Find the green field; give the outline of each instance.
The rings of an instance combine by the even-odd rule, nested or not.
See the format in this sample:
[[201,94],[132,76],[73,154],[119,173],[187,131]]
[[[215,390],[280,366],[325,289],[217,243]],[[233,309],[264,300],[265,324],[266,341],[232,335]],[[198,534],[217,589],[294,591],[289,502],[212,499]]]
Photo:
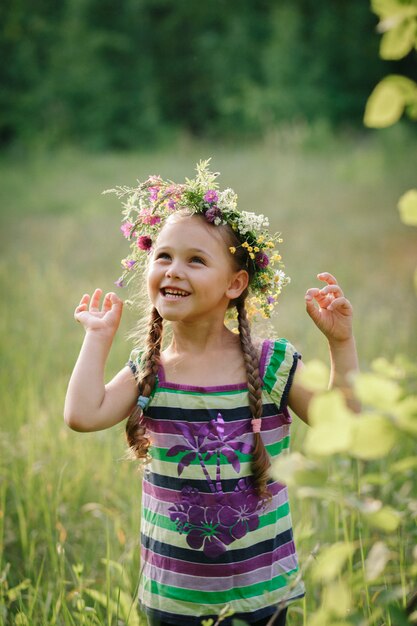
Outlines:
[[[113,196],[101,196],[101,190],[120,184],[131,184],[155,172],[178,181],[193,175],[194,163],[211,155],[213,169],[221,171],[220,185],[233,187],[239,195],[240,207],[268,214],[275,230],[283,232],[282,256],[292,281],[282,295],[275,332],[295,344],[307,362],[314,358],[327,359],[327,345],[304,311],[304,290],[317,284],[316,273],[327,270],[335,274],[354,306],[356,335],[362,368],[367,370],[375,357],[403,354],[414,360],[417,353],[417,308],[412,276],[417,262],[416,230],[401,224],[396,207],[399,196],[416,184],[416,143],[402,127],[356,137],[315,133],[295,127],[256,144],[225,145],[180,141],[174,147],[148,153],[90,154],[69,150],[48,154],[7,156],[0,161],[0,170],[2,315],[1,431],[0,440],[1,471],[0,562],[1,596],[0,623],[37,625],[62,624],[143,624],[130,608],[139,576],[140,477],[134,465],[125,461],[124,425],[99,433],[80,434],[70,431],[62,420],[66,387],[82,342],[83,330],[73,319],[73,311],[83,293],[99,288],[125,293],[113,284],[120,274],[120,260],[128,251],[120,232],[120,206]],[[317,540],[323,544],[355,535],[352,519],[347,520],[342,509],[293,499],[293,517],[300,555],[304,560]],[[107,380],[123,367],[131,348],[125,337],[134,322],[134,312],[126,310],[108,362]],[[289,626],[305,626],[318,601],[314,586],[307,584],[309,596],[289,612]],[[402,565],[413,544],[403,528],[397,572],[404,576],[404,596],[409,587]],[[292,448],[301,449],[305,427],[295,422]],[[365,619],[374,600],[364,588],[363,613]],[[390,460],[401,458],[405,451],[394,447]],[[374,471],[383,473],[383,461],[377,461]]]

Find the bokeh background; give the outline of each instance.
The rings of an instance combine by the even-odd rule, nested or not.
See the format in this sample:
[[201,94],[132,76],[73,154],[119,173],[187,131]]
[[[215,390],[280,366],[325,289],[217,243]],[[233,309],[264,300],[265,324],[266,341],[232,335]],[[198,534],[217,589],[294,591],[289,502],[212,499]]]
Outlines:
[[[366,100],[379,80],[390,72],[416,76],[416,50],[396,62],[379,59],[378,19],[364,0],[259,0],[210,0],[201,3],[182,0],[71,0],[7,1],[1,4],[0,57],[0,188],[2,316],[1,433],[2,478],[0,484],[0,580],[2,599],[0,622],[14,624],[140,624],[141,617],[130,611],[140,568],[138,551],[140,476],[124,458],[123,424],[103,433],[81,434],[71,432],[62,421],[66,387],[82,342],[82,328],[73,321],[73,311],[83,294],[97,287],[128,297],[113,284],[120,274],[120,260],[128,251],[120,230],[120,204],[101,190],[120,184],[131,185],[153,173],[179,181],[193,176],[195,162],[212,156],[212,168],[221,172],[220,185],[237,190],[241,208],[264,213],[285,239],[281,251],[291,282],[282,295],[275,331],[293,342],[306,359],[327,359],[327,345],[304,312],[304,290],[317,284],[316,273],[326,270],[335,273],[355,308],[355,329],[362,368],[367,369],[374,358],[405,354],[415,359],[417,343],[415,295],[411,279],[417,262],[415,231],[400,222],[396,206],[399,196],[415,184],[417,134],[411,121],[379,131],[363,127]],[[107,381],[124,365],[131,348],[125,337],[135,321],[135,311],[126,310],[107,365]],[[297,533],[302,554],[308,554],[312,537],[294,502]],[[291,625],[304,624],[316,601],[313,594],[290,613]],[[305,433],[303,425],[295,424],[294,448],[301,449]],[[319,526],[324,535],[339,524],[333,516]]]

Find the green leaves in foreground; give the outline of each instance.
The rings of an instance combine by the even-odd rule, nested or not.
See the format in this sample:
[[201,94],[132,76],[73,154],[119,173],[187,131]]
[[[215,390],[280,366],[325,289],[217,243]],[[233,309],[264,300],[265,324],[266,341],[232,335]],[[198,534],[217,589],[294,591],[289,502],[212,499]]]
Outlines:
[[409,78],[399,75],[389,75],[380,81],[376,86],[369,97],[365,108],[364,121],[365,126],[372,128],[383,128],[394,124],[400,119],[405,109],[411,119],[417,119],[417,84]]
[[[303,383],[316,393],[308,410],[310,424],[305,437],[303,451],[288,454],[273,464],[272,471],[276,479],[288,484],[298,506],[309,515],[310,535],[316,541],[323,535],[326,543],[320,550],[315,563],[304,575],[307,589],[313,589],[318,600],[316,610],[308,616],[308,626],[337,626],[383,624],[408,624],[405,606],[407,597],[415,587],[417,573],[417,533],[416,526],[417,512],[416,481],[417,397],[415,393],[417,374],[416,366],[402,357],[397,357],[392,364],[382,357],[373,363],[373,371],[358,375],[352,382],[354,395],[361,403],[363,411],[358,414],[349,409],[340,390],[324,391],[328,378],[326,367],[316,362],[305,366]],[[334,544],[329,544],[329,529],[321,534],[323,524],[331,511],[334,516]]]

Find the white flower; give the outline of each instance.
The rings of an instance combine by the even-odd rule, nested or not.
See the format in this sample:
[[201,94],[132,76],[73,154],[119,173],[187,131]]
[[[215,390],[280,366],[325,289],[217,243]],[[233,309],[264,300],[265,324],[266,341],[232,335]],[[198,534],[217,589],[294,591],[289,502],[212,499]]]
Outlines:
[[231,210],[235,210],[237,206],[237,194],[230,188],[225,189],[225,190],[218,193],[218,197],[217,206],[222,210],[227,209]]

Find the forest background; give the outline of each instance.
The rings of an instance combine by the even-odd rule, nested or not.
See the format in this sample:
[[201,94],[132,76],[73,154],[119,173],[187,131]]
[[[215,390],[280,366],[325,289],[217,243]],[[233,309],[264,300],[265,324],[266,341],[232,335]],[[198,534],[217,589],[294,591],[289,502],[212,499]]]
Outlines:
[[[70,431],[63,422],[64,392],[83,339],[72,313],[82,294],[99,287],[129,297],[113,284],[121,273],[120,260],[128,252],[120,230],[120,205],[100,191],[118,184],[133,184],[155,172],[178,181],[192,175],[195,162],[211,156],[213,168],[222,172],[220,184],[237,190],[241,208],[268,214],[272,229],[283,232],[282,253],[291,282],[282,295],[275,333],[290,338],[306,359],[327,360],[327,346],[304,312],[303,295],[321,270],[336,274],[354,305],[356,334],[362,370],[370,376],[357,391],[366,410],[361,436],[335,396],[324,394],[315,412],[335,417],[324,433],[294,421],[291,463],[278,469],[290,484],[295,534],[308,592],[305,599],[289,607],[289,626],[401,625],[416,623],[410,599],[417,580],[415,467],[417,317],[413,275],[417,260],[414,230],[399,220],[398,199],[416,183],[416,127],[409,120],[379,131],[363,126],[367,100],[378,82],[389,73],[416,78],[416,51],[413,45],[388,59],[380,57],[382,11],[411,14],[400,39],[415,37],[415,0],[340,1],[212,0],[203,3],[166,0],[83,0],[47,1],[7,0],[0,5],[0,146],[1,287],[4,301],[1,323],[2,368],[0,382],[0,624],[23,625],[76,624],[143,625],[134,607],[139,571],[139,523],[140,479],[134,467],[124,461],[123,425],[101,433],[81,434]],[[106,367],[107,381],[124,365],[131,348],[125,336],[136,320],[135,311],[126,309]],[[310,384],[322,391],[326,365],[312,362]],[[397,106],[388,124],[401,117],[402,108]],[[392,97],[382,107],[392,111]],[[332,430],[342,435],[329,440]]]

